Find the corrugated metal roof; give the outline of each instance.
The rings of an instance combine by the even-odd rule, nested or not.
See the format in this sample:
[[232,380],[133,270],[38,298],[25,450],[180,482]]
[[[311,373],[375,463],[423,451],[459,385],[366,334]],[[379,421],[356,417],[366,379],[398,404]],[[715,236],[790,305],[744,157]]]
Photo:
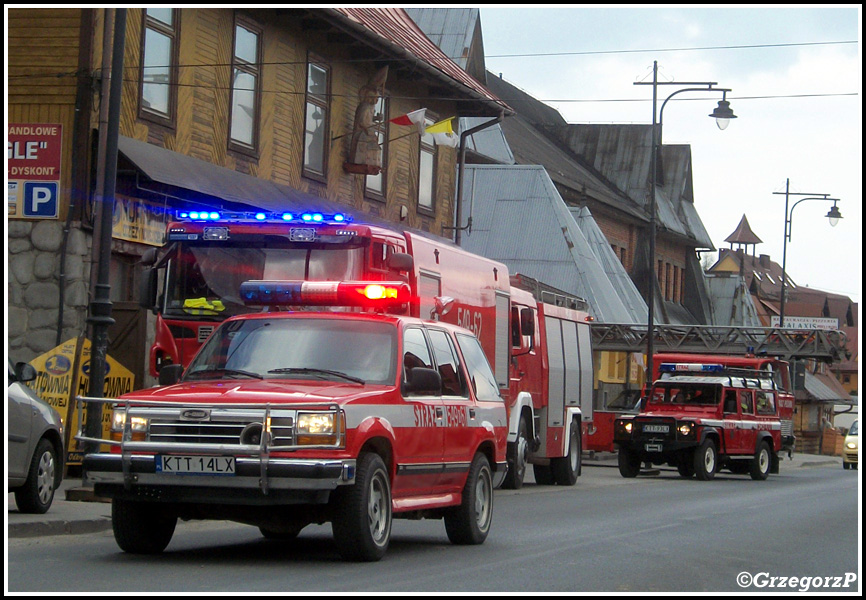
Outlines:
[[[467,138],[467,149],[492,161],[502,164],[515,164],[516,161],[500,124],[496,124],[473,134]],[[459,118],[459,131],[466,131],[486,122],[490,118],[482,117]]]
[[431,41],[435,44],[462,69],[466,70],[469,56],[468,55],[472,42],[472,35],[479,18],[479,8],[405,8],[406,13],[410,16]]
[[762,323],[744,279],[737,274],[706,275],[705,279],[712,301],[712,325],[723,326],[763,327]]
[[588,312],[600,322],[613,323],[637,323],[641,322],[623,302],[596,254],[563,201],[545,170],[542,166],[466,165],[463,203],[472,218],[472,229],[461,236],[461,245],[470,251],[505,263],[511,272],[525,274],[566,292],[586,299],[589,305]]
[[436,44],[432,42],[402,8],[328,8],[320,9],[324,15],[334,17],[333,25],[338,21],[351,27],[357,32],[362,32],[367,35],[374,34],[388,45],[396,55],[409,55],[418,61],[418,65],[426,68],[427,72],[462,88],[465,92],[498,108],[507,114],[511,114],[513,110],[482,84],[462,69],[443,52]]

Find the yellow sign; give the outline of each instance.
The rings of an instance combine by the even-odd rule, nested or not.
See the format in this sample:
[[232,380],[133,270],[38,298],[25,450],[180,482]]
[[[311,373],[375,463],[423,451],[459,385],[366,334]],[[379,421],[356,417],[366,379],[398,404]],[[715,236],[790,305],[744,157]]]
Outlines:
[[[67,464],[80,464],[83,454],[83,449],[74,437],[78,429],[78,412],[74,398],[78,395],[89,396],[90,340],[83,340],[78,357],[78,340],[73,338],[29,362],[37,370],[37,378],[28,384],[40,397],[57,410],[63,418],[66,434]],[[110,356],[106,356],[106,377],[102,397],[112,398],[134,390],[134,374]],[[103,437],[108,438],[110,425],[110,411],[104,410],[102,415]],[[86,423],[86,406],[82,415]],[[78,365],[77,377],[75,368],[76,360]]]
[[146,201],[116,194],[113,216],[112,235],[115,239],[120,239],[157,246],[163,246],[167,216],[163,206]]

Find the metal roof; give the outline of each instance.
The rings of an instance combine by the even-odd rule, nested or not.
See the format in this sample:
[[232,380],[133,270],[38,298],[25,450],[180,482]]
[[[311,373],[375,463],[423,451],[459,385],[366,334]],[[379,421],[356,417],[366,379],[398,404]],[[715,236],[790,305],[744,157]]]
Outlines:
[[434,43],[461,68],[466,71],[474,32],[479,19],[479,8],[404,8],[406,12],[428,37]]
[[[494,162],[502,164],[515,164],[515,158],[500,123],[473,134],[467,138],[466,144],[467,150],[471,151]],[[486,117],[468,117],[459,119],[459,131],[466,131],[484,123],[490,119]]]
[[594,249],[569,211],[543,167],[535,165],[465,165],[464,213],[472,216],[472,228],[461,236],[461,245],[468,250],[506,264],[512,273],[522,273],[569,293],[587,299],[590,314],[599,322],[616,323],[637,323],[642,321],[623,302]]
[[712,320],[711,325],[724,326],[735,326],[762,327],[761,322],[745,280],[737,274],[705,275],[705,279],[712,301]]

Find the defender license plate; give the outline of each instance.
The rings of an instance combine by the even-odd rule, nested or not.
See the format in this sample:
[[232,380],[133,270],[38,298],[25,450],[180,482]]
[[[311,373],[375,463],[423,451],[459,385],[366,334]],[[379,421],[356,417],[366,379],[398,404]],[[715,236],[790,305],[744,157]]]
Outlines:
[[647,443],[649,444],[645,444],[645,450],[648,452],[662,452],[662,444],[660,443]]
[[669,425],[659,425],[647,424],[643,426],[643,432],[648,433],[669,433]]
[[194,456],[172,455],[159,455],[156,461],[156,472],[164,474],[197,475],[235,475],[235,458],[222,456]]

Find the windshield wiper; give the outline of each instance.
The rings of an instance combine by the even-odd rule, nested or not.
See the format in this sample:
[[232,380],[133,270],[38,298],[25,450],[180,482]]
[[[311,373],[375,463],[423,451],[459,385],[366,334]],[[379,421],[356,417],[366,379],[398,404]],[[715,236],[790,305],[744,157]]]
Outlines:
[[306,374],[314,374],[336,376],[362,385],[366,383],[365,380],[334,370],[311,368],[278,368],[267,371],[270,373]]
[[239,375],[259,379],[263,379],[263,376],[257,373],[242,370],[226,368],[213,368],[209,369],[201,369],[187,374],[187,378],[203,373],[209,374],[214,373],[222,373],[226,375]]

